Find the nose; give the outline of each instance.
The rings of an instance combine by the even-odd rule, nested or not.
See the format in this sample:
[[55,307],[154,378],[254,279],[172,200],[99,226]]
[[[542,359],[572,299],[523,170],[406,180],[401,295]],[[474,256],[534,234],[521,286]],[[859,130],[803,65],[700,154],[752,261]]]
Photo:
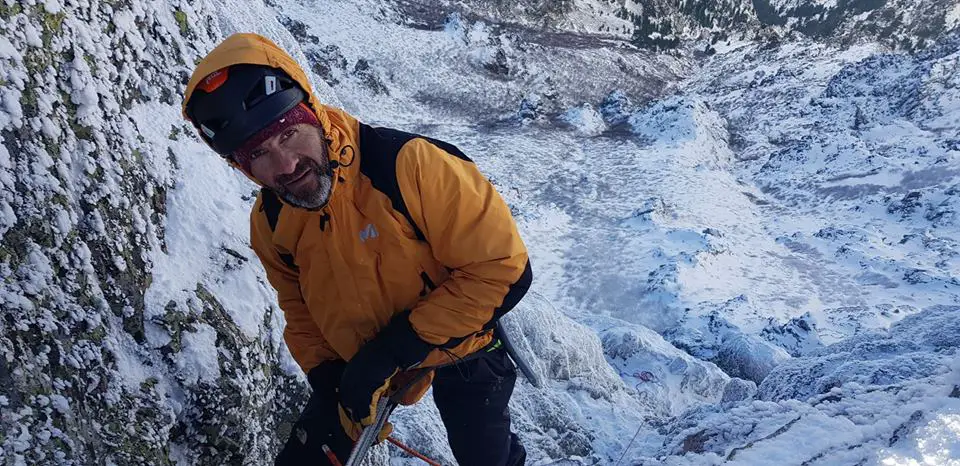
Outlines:
[[276,151],[274,159],[275,169],[278,175],[283,175],[292,174],[295,170],[297,166],[299,158],[295,151],[285,150],[281,149]]

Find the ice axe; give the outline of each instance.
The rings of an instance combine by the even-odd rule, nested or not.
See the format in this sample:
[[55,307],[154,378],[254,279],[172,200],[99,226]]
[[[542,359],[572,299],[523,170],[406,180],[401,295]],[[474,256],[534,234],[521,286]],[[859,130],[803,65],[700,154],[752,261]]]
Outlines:
[[503,345],[507,353],[511,359],[517,366],[526,379],[536,388],[541,388],[542,386],[540,379],[524,359],[520,357],[509,337],[504,327],[498,322],[494,335]]
[[[374,422],[370,425],[364,427],[347,461],[343,466],[359,466],[371,447],[376,441],[379,433],[396,407],[400,404],[400,400],[407,390],[436,369],[457,363],[455,362],[450,364],[428,368],[418,369],[412,374],[407,374],[410,381],[387,397],[381,398],[378,403]],[[541,388],[541,381],[526,362],[520,357],[503,327],[498,323],[495,329],[494,334],[496,341],[488,351],[495,349],[501,344],[527,380],[536,388]],[[478,356],[482,350],[456,362],[462,362]]]
[[396,377],[402,377],[408,381],[388,396],[380,398],[377,405],[375,418],[373,423],[363,428],[344,466],[359,466],[371,447],[376,441],[379,433],[396,407],[400,404],[400,400],[409,389],[431,373],[434,368],[426,368],[400,374]]
[[359,466],[369,450],[376,440],[379,432],[385,424],[389,416],[399,403],[389,398],[381,398],[378,404],[375,419],[373,424],[364,427],[347,461],[343,466]]

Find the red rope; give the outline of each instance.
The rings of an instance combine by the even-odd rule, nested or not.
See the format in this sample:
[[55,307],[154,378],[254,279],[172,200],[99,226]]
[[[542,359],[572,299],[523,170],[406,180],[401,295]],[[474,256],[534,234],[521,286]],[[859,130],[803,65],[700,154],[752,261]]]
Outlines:
[[332,466],[343,466],[336,456],[328,446],[325,443],[322,447],[322,450],[326,455]]
[[432,466],[442,466],[441,464],[430,459],[409,447],[392,437],[388,437],[387,440],[411,455],[422,460]]

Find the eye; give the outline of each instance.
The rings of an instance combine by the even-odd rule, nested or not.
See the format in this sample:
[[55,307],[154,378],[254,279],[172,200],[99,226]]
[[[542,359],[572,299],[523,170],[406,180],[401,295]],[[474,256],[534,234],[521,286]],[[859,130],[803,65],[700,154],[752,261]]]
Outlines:
[[263,155],[266,152],[262,150],[255,150],[250,154],[250,158],[251,160],[256,159]]
[[297,130],[293,128],[291,128],[284,131],[281,136],[281,142],[287,140],[296,134]]

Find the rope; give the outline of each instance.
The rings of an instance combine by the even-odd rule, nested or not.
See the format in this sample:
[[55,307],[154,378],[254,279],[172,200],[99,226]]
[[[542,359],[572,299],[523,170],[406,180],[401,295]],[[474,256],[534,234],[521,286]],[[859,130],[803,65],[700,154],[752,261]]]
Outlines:
[[392,437],[388,437],[387,440],[391,443],[395,445],[411,455],[422,460],[432,466],[441,466],[440,463],[434,461],[430,459],[409,447]]
[[639,433],[643,426],[642,423],[638,428],[633,437],[624,450],[620,457],[617,461],[614,466],[619,466],[619,465],[634,442]]
[[322,451],[324,452],[332,466],[342,466],[342,464],[335,455],[329,447],[325,443],[322,446]]

